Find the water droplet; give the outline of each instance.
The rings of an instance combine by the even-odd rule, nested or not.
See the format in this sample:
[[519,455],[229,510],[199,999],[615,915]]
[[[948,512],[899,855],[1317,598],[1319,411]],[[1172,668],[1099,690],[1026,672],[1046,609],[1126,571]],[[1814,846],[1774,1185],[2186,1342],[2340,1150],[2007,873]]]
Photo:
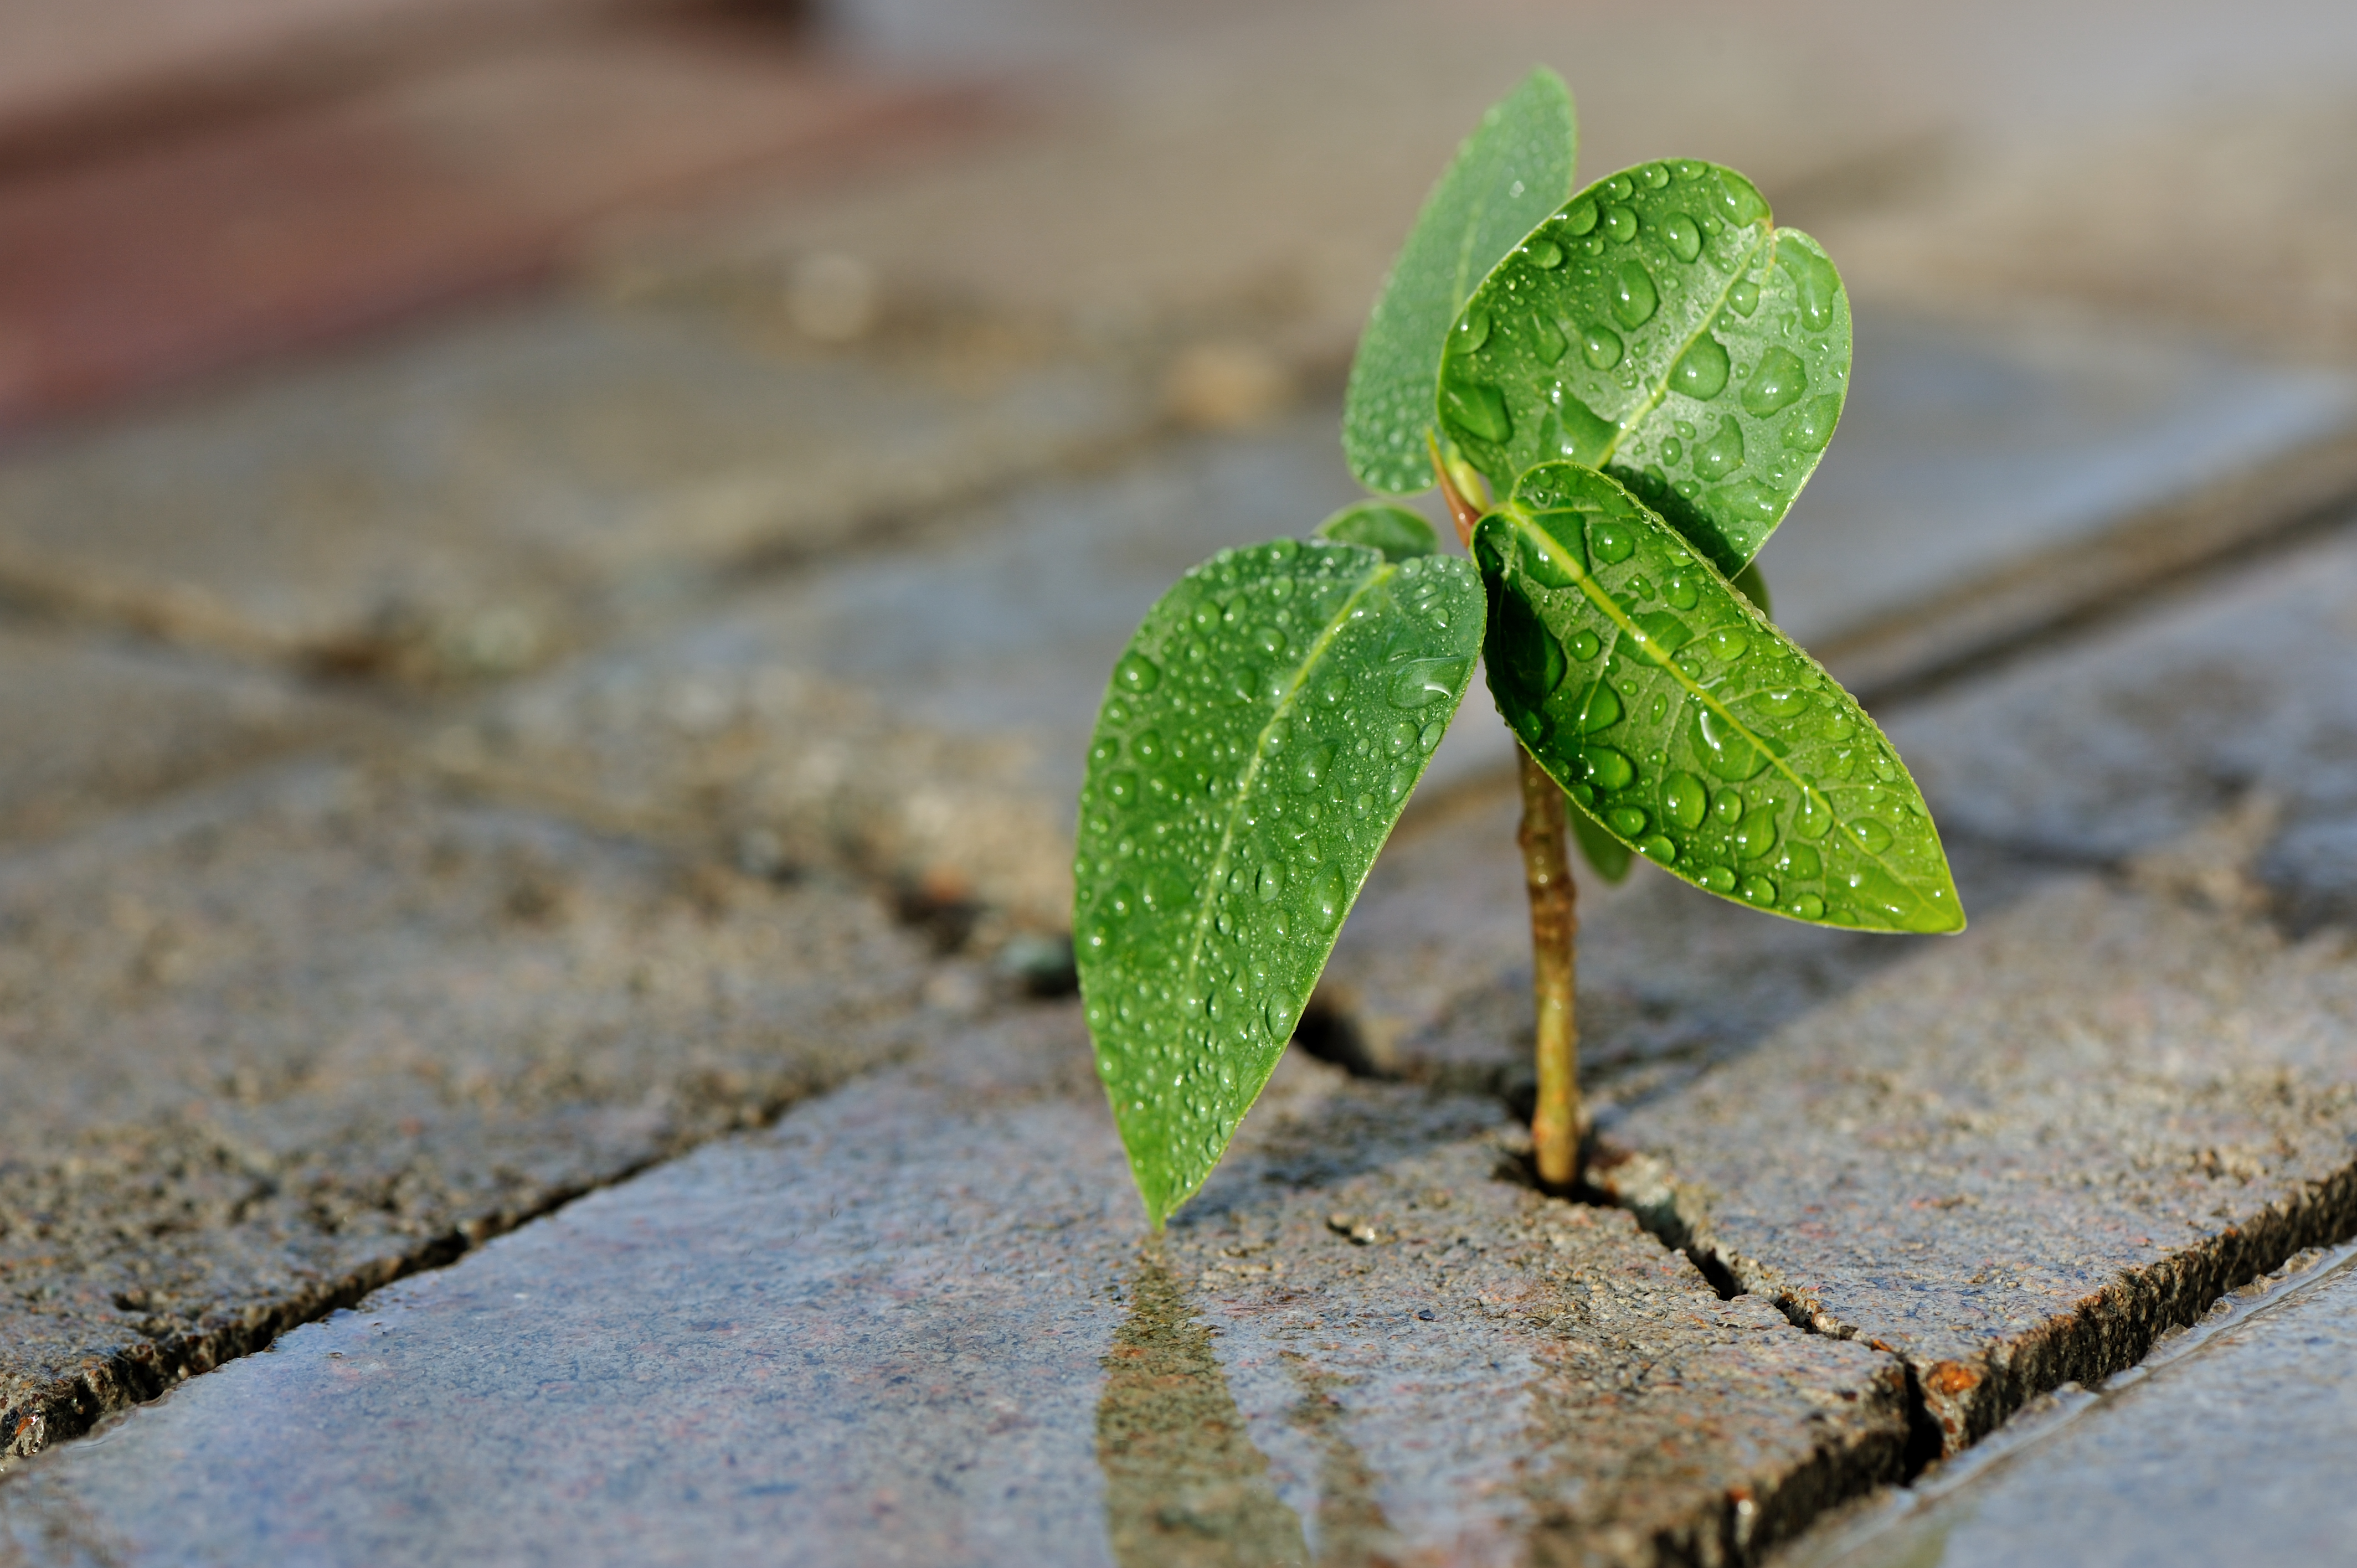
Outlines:
[[1709,771],[1722,779],[1738,781],[1752,778],[1767,766],[1768,756],[1753,744],[1750,738],[1727,718],[1706,705],[1697,708],[1695,729],[1702,758]]
[[1616,832],[1625,839],[1634,840],[1642,835],[1649,825],[1649,819],[1646,812],[1638,807],[1625,805],[1614,808],[1606,813],[1606,823]]
[[1256,879],[1256,891],[1261,903],[1274,902],[1282,892],[1284,882],[1283,869],[1273,862],[1261,865]]
[[1759,284],[1753,279],[1747,277],[1738,280],[1728,289],[1727,303],[1738,315],[1749,318],[1756,311],[1760,299]]
[[1710,890],[1723,895],[1732,893],[1736,885],[1736,876],[1731,869],[1722,865],[1713,865],[1701,868],[1694,874],[1694,880]]
[[1120,769],[1107,776],[1103,783],[1106,796],[1114,805],[1125,806],[1135,804],[1138,795],[1138,776],[1134,772]]
[[1668,166],[1659,164],[1649,164],[1636,171],[1638,179],[1649,189],[1661,189],[1669,184],[1671,177]]
[[1161,671],[1158,666],[1142,655],[1133,653],[1126,656],[1116,665],[1115,679],[1121,685],[1135,693],[1142,693],[1153,691],[1161,680]]
[[1670,436],[1663,441],[1660,448],[1661,459],[1665,466],[1675,467],[1684,460],[1684,449],[1682,442],[1677,436]]
[[1635,777],[1634,765],[1625,754],[1610,746],[1590,746],[1581,748],[1580,755],[1586,765],[1586,779],[1600,791],[1609,792],[1626,789]]
[[1803,893],[1793,899],[1789,908],[1793,914],[1804,919],[1813,920],[1822,918],[1826,912],[1824,901],[1814,893]]
[[1415,769],[1405,763],[1394,768],[1386,783],[1388,800],[1395,803],[1403,800],[1413,786],[1415,777]]
[[1778,247],[1778,263],[1792,278],[1803,324],[1812,332],[1823,331],[1833,323],[1841,284],[1830,262],[1796,243],[1785,243]]
[[1264,654],[1273,657],[1282,654],[1288,646],[1288,639],[1286,633],[1280,628],[1272,625],[1261,628],[1254,636],[1254,643]]
[[1614,274],[1610,307],[1613,315],[1624,328],[1632,329],[1651,319],[1658,306],[1658,294],[1650,274],[1640,262],[1631,259],[1621,263]]
[[1698,828],[1703,822],[1708,804],[1704,784],[1694,774],[1680,770],[1672,773],[1667,779],[1663,792],[1663,808],[1672,821],[1688,832]]
[[1767,417],[1784,409],[1802,397],[1807,387],[1806,369],[1799,358],[1787,349],[1773,346],[1765,352],[1743,389],[1740,401],[1747,411],[1758,417]]
[[1878,854],[1888,849],[1893,841],[1893,835],[1887,825],[1875,818],[1863,818],[1848,824],[1848,831],[1867,853]]
[[1698,605],[1699,592],[1695,580],[1684,572],[1673,575],[1664,585],[1664,595],[1670,604],[1679,610],[1692,610]]
[[1539,445],[1575,460],[1592,463],[1604,452],[1619,432],[1618,424],[1599,415],[1558,382],[1550,391],[1551,406],[1542,418]]
[[1778,887],[1769,877],[1754,874],[1744,877],[1738,886],[1739,895],[1748,903],[1759,908],[1770,908],[1776,904],[1778,897]]
[[1609,564],[1618,564],[1630,558],[1635,548],[1634,536],[1626,527],[1599,516],[1589,522],[1587,531],[1588,550],[1592,559]]
[[1452,424],[1477,440],[1501,445],[1511,437],[1512,423],[1502,392],[1492,384],[1448,381],[1442,385],[1443,406]]
[[1551,241],[1542,238],[1532,241],[1526,248],[1526,253],[1533,264],[1544,270],[1552,270],[1560,266],[1564,259],[1564,252],[1560,246]]
[[1595,203],[1589,199],[1583,199],[1571,207],[1565,212],[1563,221],[1568,232],[1575,236],[1586,236],[1595,228],[1598,215]]
[[1125,918],[1134,912],[1136,901],[1134,890],[1126,883],[1116,883],[1105,897],[1103,906],[1105,912],[1116,918]]
[[1435,750],[1445,734],[1447,725],[1443,721],[1437,720],[1426,725],[1418,735],[1417,745],[1419,751],[1428,756]]
[[1706,332],[1695,339],[1681,356],[1670,377],[1672,390],[1701,402],[1715,398],[1727,382],[1730,368],[1728,356],[1724,347]]
[[1635,212],[1628,207],[1616,204],[1608,208],[1603,214],[1603,230],[1608,238],[1617,242],[1626,243],[1636,240],[1641,228],[1640,221]]
[[1623,717],[1623,705],[1614,689],[1605,682],[1598,681],[1590,684],[1582,694],[1577,713],[1577,727],[1582,734],[1593,734],[1609,727]]
[[1372,794],[1362,792],[1354,798],[1351,803],[1351,809],[1354,815],[1362,819],[1371,815],[1375,808],[1375,802]]
[[1635,188],[1630,176],[1624,173],[1612,176],[1603,183],[1603,190],[1613,199],[1626,202],[1634,193]]
[[1559,362],[1567,349],[1567,340],[1562,330],[1548,317],[1534,314],[1530,319],[1530,329],[1534,352],[1542,362],[1550,366]]
[[1732,171],[1722,168],[1718,172],[1717,205],[1722,217],[1735,225],[1748,225],[1766,216],[1769,209],[1766,202],[1748,180]]
[[1622,338],[1609,328],[1599,325],[1590,325],[1582,333],[1582,353],[1587,363],[1593,368],[1600,371],[1612,369],[1621,360],[1625,347]]
[[1730,826],[1741,819],[1745,811],[1745,803],[1739,791],[1733,789],[1722,789],[1716,794],[1711,802],[1711,810],[1714,819],[1723,826]]
[[[1626,580],[1624,591],[1629,598],[1638,602],[1647,601],[1654,597],[1654,590],[1650,579],[1641,574],[1637,574]],[[1637,636],[1641,642],[1650,640],[1641,629]]]
[[1738,422],[1733,418],[1723,419],[1718,430],[1706,442],[1696,447],[1693,469],[1705,482],[1719,479],[1741,467],[1745,457],[1745,447]]
[[1666,836],[1656,833],[1639,840],[1636,844],[1637,850],[1648,859],[1659,865],[1667,865],[1674,864],[1677,858],[1677,846]]
[[1335,747],[1329,745],[1306,747],[1295,759],[1292,770],[1293,786],[1298,790],[1308,791],[1318,789],[1329,774],[1335,756]]
[[1789,876],[1805,880],[1813,880],[1822,875],[1822,862],[1817,851],[1808,844],[1788,843],[1776,863],[1775,869]]
[[1453,659],[1422,659],[1409,661],[1393,680],[1388,699],[1396,707],[1414,709],[1450,698],[1465,672],[1465,660]]
[[1317,882],[1311,897],[1311,909],[1318,922],[1324,929],[1330,929],[1339,924],[1343,913],[1344,893],[1340,878],[1329,873]]
[[1689,159],[1680,159],[1674,162],[1672,166],[1679,180],[1689,181],[1698,178],[1706,172],[1707,166],[1696,160]]
[[1487,308],[1475,305],[1458,323],[1456,328],[1457,345],[1460,350],[1469,352],[1480,349],[1487,342],[1491,328],[1491,317]]
[[1567,650],[1573,658],[1584,661],[1594,659],[1600,650],[1601,641],[1592,630],[1582,628],[1575,632],[1567,646]]
[[1680,263],[1692,263],[1696,260],[1702,248],[1703,237],[1695,220],[1684,213],[1671,213],[1661,226],[1664,240]]
[[1782,443],[1786,447],[1800,451],[1814,452],[1823,450],[1829,441],[1841,412],[1841,400],[1837,394],[1826,393],[1803,403],[1785,424]]
[[1777,832],[1773,812],[1766,810],[1754,810],[1744,814],[1730,837],[1739,859],[1762,859],[1776,846]]
[[1833,818],[1829,805],[1813,789],[1804,789],[1799,812],[1794,822],[1795,831],[1806,838],[1821,839],[1832,825]]
[[1791,689],[1769,689],[1758,693],[1751,698],[1751,706],[1759,713],[1772,718],[1789,719],[1804,712],[1808,705],[1808,699],[1799,691]]

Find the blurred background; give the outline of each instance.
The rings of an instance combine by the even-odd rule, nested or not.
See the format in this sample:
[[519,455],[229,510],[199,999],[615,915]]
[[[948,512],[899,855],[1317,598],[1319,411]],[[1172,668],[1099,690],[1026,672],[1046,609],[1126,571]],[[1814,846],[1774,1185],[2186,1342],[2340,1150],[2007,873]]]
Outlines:
[[[1857,396],[1817,480],[1765,559],[1784,623],[1869,691],[1964,661],[2081,607],[2300,517],[2357,485],[2357,8],[2300,0],[2220,5],[1999,0],[1979,5],[1203,0],[17,0],[0,13],[0,721],[49,739],[0,779],[0,842],[27,842],[255,759],[422,715],[436,768],[547,796],[577,785],[574,812],[790,860],[834,857],[1059,924],[1068,798],[1101,669],[1161,583],[1217,545],[1306,528],[1350,494],[1330,425],[1360,321],[1425,190],[1478,113],[1537,61],[1562,71],[1581,108],[1583,179],[1658,155],[1733,163],[1832,250],[1857,302]],[[2167,505],[2256,483],[2220,525]],[[650,751],[656,721],[703,726],[687,750]]]

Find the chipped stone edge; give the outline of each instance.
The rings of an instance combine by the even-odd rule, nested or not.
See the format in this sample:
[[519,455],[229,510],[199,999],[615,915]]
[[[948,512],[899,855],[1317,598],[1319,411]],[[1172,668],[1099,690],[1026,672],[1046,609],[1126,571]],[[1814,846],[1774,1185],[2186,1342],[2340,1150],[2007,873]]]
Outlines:
[[1642,1227],[1694,1260],[1721,1290],[1763,1296],[1798,1326],[1827,1337],[1862,1341],[1904,1365],[1917,1437],[1909,1469],[1957,1454],[1986,1437],[2031,1400],[2070,1382],[2092,1387],[2143,1360],[2167,1329],[2193,1326],[2212,1305],[2308,1248],[2335,1246],[2357,1235],[2357,1163],[2304,1183],[2237,1223],[2138,1268],[2124,1270],[2063,1314],[1964,1359],[1924,1358],[1874,1337],[1827,1310],[1814,1292],[1772,1265],[1728,1248],[1714,1230],[1708,1190],[1679,1177],[1668,1163],[1656,1155],[1605,1148],[1589,1175],[1600,1196],[1632,1213]]

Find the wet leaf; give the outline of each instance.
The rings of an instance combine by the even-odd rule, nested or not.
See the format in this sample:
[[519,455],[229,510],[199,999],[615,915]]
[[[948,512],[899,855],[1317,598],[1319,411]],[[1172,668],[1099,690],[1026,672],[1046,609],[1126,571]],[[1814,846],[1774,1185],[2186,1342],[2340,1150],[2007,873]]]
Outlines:
[[1425,448],[1444,342],[1464,303],[1496,263],[1571,194],[1577,145],[1576,118],[1570,94],[1557,75],[1540,68],[1489,112],[1432,191],[1399,253],[1362,334],[1348,383],[1342,441],[1352,471],[1368,489],[1389,493],[1420,492],[1436,483]]
[[1743,176],[1717,166],[1680,160],[1640,166],[1587,188],[1505,258],[1471,297],[1442,358],[1437,400],[1443,430],[1502,495],[1534,464],[1568,458],[1618,478],[1732,578],[1776,528],[1818,462],[1842,410],[1850,371],[1851,323],[1846,291],[1820,245],[1801,231],[1774,228],[1766,201]]
[[1282,541],[1222,555],[1189,573],[1150,612],[1114,670],[1099,717],[1079,805],[1074,930],[1081,985],[1098,1063],[1145,1206],[1156,1225],[1202,1184],[1282,1053],[1360,886],[1469,685],[1481,638],[1484,598],[1468,561],[1428,555],[1394,564],[1362,545]]
[[1611,478],[1566,462],[1531,470],[1507,502],[1478,525],[1474,549],[1491,600],[1485,650],[1489,682],[1501,712],[1532,754],[1613,837],[1696,886],[1801,920],[1855,929],[1929,932],[1960,929],[1964,920],[1933,822],[1895,749],[1854,699],[1741,596],[1663,521]]
[[1374,549],[1393,563],[1438,552],[1438,535],[1424,517],[1393,503],[1362,499],[1336,511],[1314,531],[1317,538],[1363,545]]

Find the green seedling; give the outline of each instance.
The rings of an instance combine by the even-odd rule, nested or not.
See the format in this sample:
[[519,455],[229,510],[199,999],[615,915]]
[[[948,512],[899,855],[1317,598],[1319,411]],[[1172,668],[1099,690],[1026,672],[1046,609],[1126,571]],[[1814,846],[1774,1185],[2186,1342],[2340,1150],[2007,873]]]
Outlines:
[[1371,315],[1347,388],[1342,445],[1355,477],[1382,495],[1440,489],[1470,558],[1449,555],[1419,513],[1376,498],[1343,509],[1303,540],[1224,552],[1185,575],[1150,612],[1112,672],[1080,798],[1074,927],[1080,981],[1098,1064],[1148,1216],[1157,1227],[1205,1181],[1289,1041],[1351,907],[1480,666],[1518,747],[1537,1021],[1536,1176],[1551,1188],[1575,1186],[1585,1124],[1577,1088],[1576,915],[1567,843],[1615,881],[1641,856],[1698,889],[1795,920],[1863,930],[1953,932],[1964,921],[1932,821],[1896,751],[1859,704],[1773,624],[1753,558],[1807,481],[1838,422],[1848,379],[1851,317],[1839,274],[1815,241],[1773,224],[1768,202],[1735,171],[1692,160],[1650,163],[1575,189],[1576,126],[1568,91],[1542,70],[1491,111],[1427,199]]

